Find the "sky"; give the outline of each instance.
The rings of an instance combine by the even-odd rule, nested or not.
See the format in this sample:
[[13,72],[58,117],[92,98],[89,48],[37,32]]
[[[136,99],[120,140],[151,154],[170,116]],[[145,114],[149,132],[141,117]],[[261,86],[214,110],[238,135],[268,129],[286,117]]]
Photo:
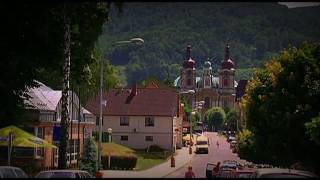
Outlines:
[[279,2],[279,4],[287,5],[288,8],[302,7],[309,6],[313,6],[320,5],[320,2]]

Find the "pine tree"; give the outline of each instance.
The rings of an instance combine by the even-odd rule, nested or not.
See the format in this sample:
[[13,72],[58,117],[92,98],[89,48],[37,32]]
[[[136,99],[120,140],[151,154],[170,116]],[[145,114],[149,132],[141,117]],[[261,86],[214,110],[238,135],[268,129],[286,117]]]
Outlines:
[[83,157],[80,162],[79,164],[80,168],[80,170],[84,170],[89,172],[90,174],[94,176],[97,169],[96,165],[97,157],[97,148],[95,143],[93,139],[91,138],[89,138],[85,140],[85,148],[84,152]]

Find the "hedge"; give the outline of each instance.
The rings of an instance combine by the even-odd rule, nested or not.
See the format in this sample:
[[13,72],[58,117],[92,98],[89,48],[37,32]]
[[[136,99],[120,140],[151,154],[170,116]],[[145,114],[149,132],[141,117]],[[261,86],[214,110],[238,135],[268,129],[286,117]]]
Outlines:
[[110,168],[108,166],[108,156],[104,156],[100,157],[102,158],[101,162],[102,162],[103,169],[119,169],[126,170],[130,170],[134,168],[135,168],[137,161],[137,156],[133,155],[120,156],[118,155],[112,155],[111,154],[110,161],[111,159]]

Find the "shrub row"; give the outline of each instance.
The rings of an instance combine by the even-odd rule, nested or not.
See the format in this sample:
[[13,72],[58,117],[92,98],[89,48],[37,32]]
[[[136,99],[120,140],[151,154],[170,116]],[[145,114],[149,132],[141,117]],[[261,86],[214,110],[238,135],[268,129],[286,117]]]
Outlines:
[[134,155],[118,156],[120,155],[111,155],[110,160],[110,168],[108,166],[108,162],[109,160],[108,156],[103,156],[101,157],[101,161],[103,169],[120,169],[126,170],[133,169],[136,165],[138,157]]

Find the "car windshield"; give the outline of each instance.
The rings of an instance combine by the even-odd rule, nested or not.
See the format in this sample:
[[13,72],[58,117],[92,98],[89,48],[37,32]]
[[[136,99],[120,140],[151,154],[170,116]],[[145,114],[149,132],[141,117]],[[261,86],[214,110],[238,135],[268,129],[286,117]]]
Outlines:
[[197,145],[206,145],[207,143],[207,141],[197,141]]

